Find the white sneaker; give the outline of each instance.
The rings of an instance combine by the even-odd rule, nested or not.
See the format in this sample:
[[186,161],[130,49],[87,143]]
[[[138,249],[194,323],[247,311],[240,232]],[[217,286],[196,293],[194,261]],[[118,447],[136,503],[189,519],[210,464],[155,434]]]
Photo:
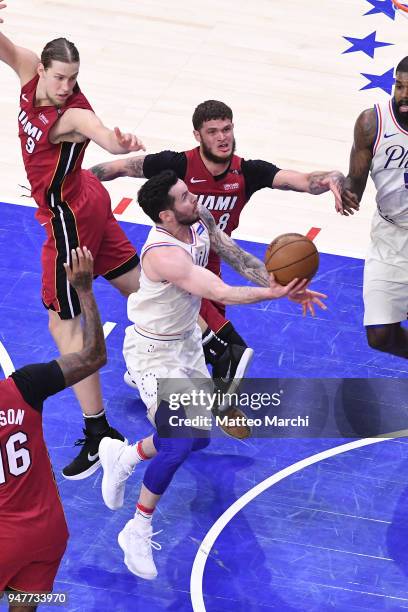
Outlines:
[[105,437],[101,441],[99,447],[99,457],[103,469],[102,488],[102,493],[103,499],[108,508],[115,510],[123,506],[124,500],[125,484],[134,469],[126,469],[120,462],[120,458],[125,448],[128,446],[127,441],[123,442],[119,440]]
[[126,369],[124,376],[124,382],[130,387],[134,389],[138,389],[138,387],[136,383],[132,378],[129,372]]
[[161,545],[151,539],[163,530],[161,530],[153,533],[151,523],[145,526],[138,520],[134,518],[127,522],[124,528],[118,535],[118,542],[124,553],[124,561],[130,572],[143,579],[152,580],[157,577],[157,571],[152,554],[152,547],[156,550],[161,550]]

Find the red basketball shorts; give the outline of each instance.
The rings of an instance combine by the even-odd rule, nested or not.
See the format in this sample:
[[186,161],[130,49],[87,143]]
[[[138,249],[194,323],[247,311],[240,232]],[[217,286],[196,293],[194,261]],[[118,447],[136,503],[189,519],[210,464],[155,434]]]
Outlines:
[[55,310],[63,320],[73,318],[80,313],[79,301],[75,291],[68,282],[63,264],[69,260],[71,250],[79,246],[86,246],[91,252],[94,259],[94,274],[103,276],[108,280],[114,279],[137,266],[139,262],[137,253],[112,213],[109,194],[96,177],[90,171],[83,171],[84,187],[79,202],[63,202],[52,209],[38,211],[36,217],[46,230],[47,236],[42,248],[42,299],[46,308]]

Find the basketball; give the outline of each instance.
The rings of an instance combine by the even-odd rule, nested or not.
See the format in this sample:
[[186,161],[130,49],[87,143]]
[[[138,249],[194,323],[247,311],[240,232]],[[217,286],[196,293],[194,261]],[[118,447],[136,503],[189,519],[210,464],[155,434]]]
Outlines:
[[319,264],[319,254],[313,241],[303,235],[295,233],[288,233],[281,235],[274,239],[268,247],[265,256],[265,267],[269,273],[273,273],[276,280],[282,285],[286,285],[295,278],[302,279],[310,279],[316,274]]

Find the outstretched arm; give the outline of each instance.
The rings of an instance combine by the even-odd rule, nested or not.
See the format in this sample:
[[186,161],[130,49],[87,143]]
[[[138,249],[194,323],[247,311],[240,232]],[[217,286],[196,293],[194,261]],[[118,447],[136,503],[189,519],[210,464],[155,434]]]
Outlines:
[[335,199],[335,207],[338,212],[342,212],[342,202],[341,198],[344,187],[345,177],[340,171],[332,171],[328,172],[320,171],[309,173],[305,173],[289,170],[280,170],[275,176],[272,185],[275,189],[296,191],[309,193],[314,195],[318,195],[326,192],[330,190],[333,194]]
[[[226,234],[216,226],[215,221],[210,212],[204,207],[200,205],[199,208],[200,217],[207,227],[210,237],[211,246],[220,256],[226,262],[245,278],[262,287],[271,287],[271,276],[275,285],[279,284],[273,280],[273,276],[268,273],[263,262],[237,245],[230,236]],[[287,295],[288,299],[302,305],[303,315],[306,315],[308,310],[314,317],[314,305],[316,304],[325,311],[326,307],[320,298],[326,299],[327,295],[307,289],[306,280],[300,291],[290,291]]]
[[143,260],[144,271],[148,278],[154,281],[166,281],[170,282],[191,294],[227,304],[245,304],[281,298],[286,296],[300,303],[307,301],[306,294],[310,292],[306,290],[307,281],[295,279],[284,287],[274,280],[273,275],[270,275],[268,287],[259,287],[243,286],[239,287],[227,285],[222,279],[205,268],[195,265],[189,255],[182,249],[176,246],[164,246],[160,248],[152,249],[145,254]]
[[[23,85],[33,78],[36,74],[36,70],[40,61],[39,57],[31,51],[22,47],[17,46],[8,38],[4,34],[0,33],[0,60],[7,64],[16,72],[20,79],[21,85]],[[4,9],[7,5],[3,3],[0,3],[0,10]],[[0,17],[0,24],[5,21]]]
[[145,156],[135,156],[137,157],[125,158],[98,164],[90,168],[90,171],[94,173],[101,181],[109,181],[121,177],[145,178],[143,172],[143,165]]
[[146,149],[139,138],[133,134],[125,133],[124,135],[117,126],[112,130],[106,127],[93,111],[87,109],[71,108],[65,112],[52,129],[50,136],[50,140],[55,144],[64,141],[75,141],[76,135],[90,139],[103,148],[113,154],[121,154],[142,149]]
[[349,209],[353,201],[359,203],[363,195],[367,181],[373,156],[373,149],[377,131],[377,117],[374,109],[367,109],[361,113],[356,122],[354,130],[354,139],[350,155],[349,172],[345,182],[345,187],[342,198],[343,202],[343,208],[352,213]]

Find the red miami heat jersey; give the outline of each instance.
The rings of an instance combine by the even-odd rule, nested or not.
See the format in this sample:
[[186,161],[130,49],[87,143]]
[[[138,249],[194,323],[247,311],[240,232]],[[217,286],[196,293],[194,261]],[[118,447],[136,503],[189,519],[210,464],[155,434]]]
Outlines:
[[38,74],[22,88],[20,98],[20,109],[18,117],[19,129],[19,135],[24,163],[27,175],[32,191],[32,195],[40,209],[46,209],[51,208],[63,201],[70,203],[80,201],[80,197],[86,189],[86,177],[81,172],[81,165],[88,141],[80,143],[63,142],[53,145],[49,140],[49,132],[59,118],[70,108],[80,108],[93,110],[87,99],[81,92],[78,87],[61,108],[54,106],[35,106],[35,95],[39,78]]
[[[219,228],[229,235],[238,227],[241,212],[247,201],[245,189],[245,180],[241,170],[241,157],[233,155],[229,169],[221,179],[216,179],[208,170],[202,160],[199,151],[199,146],[191,150],[186,152],[187,162],[187,168],[184,180],[189,190],[198,196],[198,202],[210,210]],[[215,253],[211,251],[208,266],[210,270],[219,273],[220,259]]]
[[[13,539],[13,532],[17,532],[20,539],[26,528],[27,547],[38,544],[42,548],[52,543],[67,540],[68,532],[64,514],[43,437],[41,413],[26,403],[12,378],[0,381],[0,538],[4,546]],[[44,533],[50,536],[46,542]]]

